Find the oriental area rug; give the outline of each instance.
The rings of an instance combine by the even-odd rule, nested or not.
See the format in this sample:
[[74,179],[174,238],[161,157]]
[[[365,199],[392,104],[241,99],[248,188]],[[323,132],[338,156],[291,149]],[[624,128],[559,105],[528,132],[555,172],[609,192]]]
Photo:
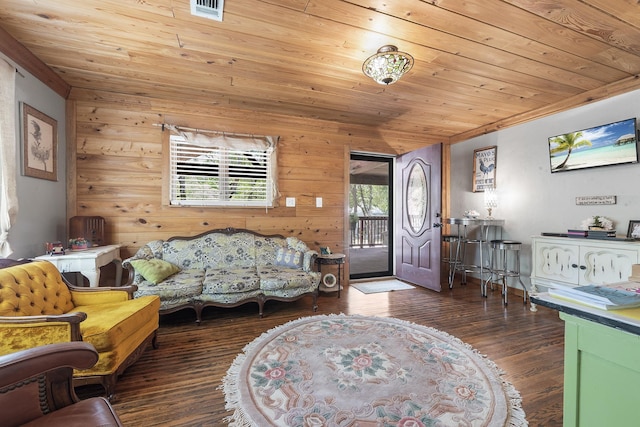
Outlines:
[[502,373],[494,363],[457,338],[438,330],[393,318],[339,315],[307,317],[292,321],[268,331],[247,345],[229,369],[223,381],[226,409],[234,412],[226,420],[230,426],[303,426],[372,427],[473,426],[527,426],[519,392],[502,378]]

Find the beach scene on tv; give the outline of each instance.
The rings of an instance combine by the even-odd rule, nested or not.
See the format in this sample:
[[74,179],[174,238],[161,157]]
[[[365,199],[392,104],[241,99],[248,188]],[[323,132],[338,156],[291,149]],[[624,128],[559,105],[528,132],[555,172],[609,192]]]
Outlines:
[[638,162],[636,128],[636,118],[629,119],[583,130],[555,136],[549,138],[549,145],[551,172],[557,172],[601,166]]

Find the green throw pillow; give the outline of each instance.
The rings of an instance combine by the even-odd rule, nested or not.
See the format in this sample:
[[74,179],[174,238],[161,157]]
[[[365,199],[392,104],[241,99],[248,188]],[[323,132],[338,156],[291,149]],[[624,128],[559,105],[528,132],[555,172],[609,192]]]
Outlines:
[[291,268],[302,268],[303,263],[304,259],[304,255],[302,252],[291,249],[279,248],[277,254],[276,258],[275,265],[279,266],[283,266]]
[[179,267],[169,262],[156,258],[149,260],[140,259],[131,261],[131,265],[143,276],[145,280],[157,284],[166,278],[180,271]]

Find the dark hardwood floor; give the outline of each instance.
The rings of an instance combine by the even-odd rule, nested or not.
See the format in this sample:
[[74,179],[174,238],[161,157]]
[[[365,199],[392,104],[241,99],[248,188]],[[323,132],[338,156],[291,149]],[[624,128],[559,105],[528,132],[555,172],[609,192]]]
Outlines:
[[245,345],[264,332],[287,321],[316,314],[342,313],[394,317],[437,328],[460,338],[491,359],[506,373],[505,378],[519,390],[523,399],[523,406],[530,426],[562,426],[563,358],[563,324],[555,311],[542,307],[534,314],[514,294],[507,308],[503,306],[498,288],[485,299],[480,296],[479,286],[470,284],[464,287],[456,284],[455,288],[438,293],[421,288],[385,293],[365,295],[355,289],[345,288],[340,299],[333,294],[320,294],[318,313],[312,313],[310,297],[293,303],[267,302],[265,309],[265,318],[259,319],[255,303],[229,309],[207,308],[201,326],[196,326],[194,314],[187,311],[161,317],[157,350],[148,349],[137,363],[128,369],[118,382],[114,407],[126,426],[223,426],[228,415],[221,386],[226,371]]

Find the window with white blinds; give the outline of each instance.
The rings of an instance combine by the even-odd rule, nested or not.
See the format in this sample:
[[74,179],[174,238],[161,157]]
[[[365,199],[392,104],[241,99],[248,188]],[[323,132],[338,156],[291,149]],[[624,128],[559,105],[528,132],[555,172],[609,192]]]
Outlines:
[[189,144],[182,136],[170,135],[170,200],[172,205],[195,206],[260,207],[269,207],[273,206],[275,184],[273,175],[276,151],[272,148],[246,150],[215,147],[206,147]]

